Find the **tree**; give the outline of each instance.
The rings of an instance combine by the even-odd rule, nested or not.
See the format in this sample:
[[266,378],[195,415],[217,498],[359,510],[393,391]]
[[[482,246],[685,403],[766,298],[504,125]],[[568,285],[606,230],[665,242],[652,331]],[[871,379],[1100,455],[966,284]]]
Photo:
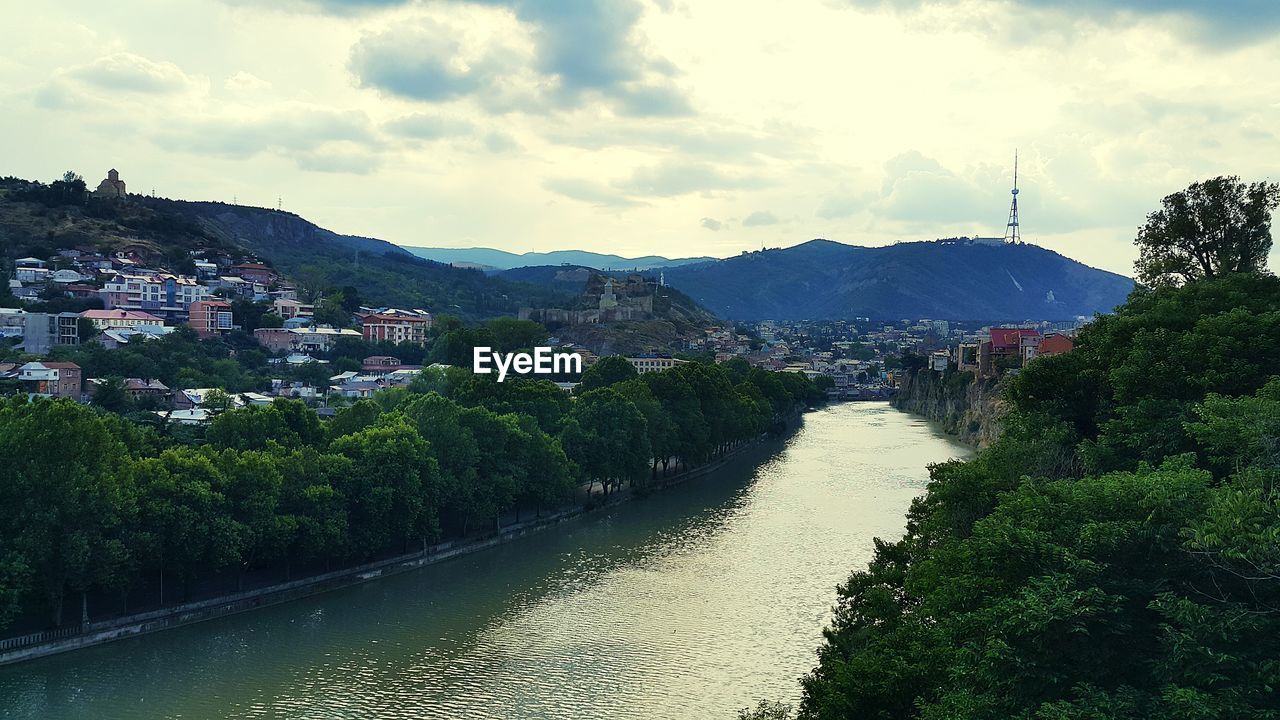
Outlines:
[[101,379],[93,386],[92,401],[94,405],[110,412],[125,414],[133,408],[134,403],[126,388],[124,381],[119,377],[109,377]]
[[634,366],[622,356],[607,356],[600,359],[583,372],[580,385],[574,391],[582,394],[636,377],[638,374]]
[[1139,281],[1151,286],[1178,284],[1221,276],[1228,273],[1258,272],[1266,269],[1267,256],[1272,244],[1270,226],[1272,210],[1280,205],[1280,184],[1262,181],[1246,185],[1236,176],[1222,176],[1205,181],[1194,183],[1185,190],[1166,196],[1162,201],[1162,208],[1149,214],[1135,241],[1140,253],[1135,268]]
[[529,350],[546,342],[548,334],[545,328],[539,323],[527,320],[523,320],[507,317],[493,319],[487,323],[495,342],[495,349],[500,352],[513,352],[523,350]]
[[576,400],[561,434],[561,442],[567,455],[583,472],[589,482],[600,481],[606,495],[620,487],[624,481],[641,478],[647,470],[651,455],[645,418],[632,402],[612,388],[603,388],[584,394]]

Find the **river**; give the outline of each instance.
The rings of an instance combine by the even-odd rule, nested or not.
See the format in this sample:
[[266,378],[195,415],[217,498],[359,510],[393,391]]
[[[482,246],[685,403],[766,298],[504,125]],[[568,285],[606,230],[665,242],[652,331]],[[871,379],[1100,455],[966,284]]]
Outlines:
[[419,570],[308,599],[0,669],[0,716],[41,720],[171,718],[421,719],[430,718],[726,718],[760,697],[793,702],[799,695],[797,679],[811,668],[839,583],[870,559],[873,537],[899,537],[909,503],[926,486],[926,463],[969,455],[969,449],[943,436],[929,423],[879,403],[849,403],[807,414],[802,428],[784,442],[748,451],[714,474],[511,543]]

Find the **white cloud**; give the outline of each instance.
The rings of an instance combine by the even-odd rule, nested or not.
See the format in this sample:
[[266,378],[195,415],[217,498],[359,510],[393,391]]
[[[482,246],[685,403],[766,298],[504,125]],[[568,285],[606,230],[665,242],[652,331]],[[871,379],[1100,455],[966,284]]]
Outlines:
[[158,62],[127,52],[120,52],[98,58],[89,63],[70,68],[63,73],[65,77],[108,92],[128,92],[150,94],[179,93],[193,88],[196,83],[175,64],[165,61]]
[[229,77],[223,85],[228,90],[236,92],[268,90],[272,87],[271,83],[249,72],[241,70]]
[[755,211],[750,214],[743,220],[742,225],[745,227],[755,227],[773,225],[777,224],[781,221],[771,212],[767,211]]
[[56,2],[23,6],[17,23],[1,24],[0,133],[24,140],[6,147],[6,172],[47,179],[68,168],[128,167],[130,182],[186,198],[275,197],[287,186],[293,209],[334,230],[428,244],[568,246],[672,255],[735,254],[750,243],[738,233],[709,230],[757,226],[771,214],[778,245],[818,236],[865,244],[1004,230],[1013,148],[1021,150],[1022,226],[1026,237],[1107,269],[1129,269],[1134,231],[1163,195],[1217,173],[1273,178],[1280,147],[1280,39],[1273,2],[1250,14],[1245,0],[1220,3],[1086,0],[1071,17],[1063,0],[926,0],[904,3],[808,0],[777,4],[709,0],[668,6],[650,1],[554,3],[543,0],[191,0],[178,11],[137,0],[65,9]]

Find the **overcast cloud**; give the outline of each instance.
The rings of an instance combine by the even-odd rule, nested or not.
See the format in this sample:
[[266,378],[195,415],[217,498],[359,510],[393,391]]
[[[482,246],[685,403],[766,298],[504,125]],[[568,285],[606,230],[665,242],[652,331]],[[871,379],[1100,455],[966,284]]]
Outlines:
[[285,0],[117,0],[108,4],[73,1],[14,7],[0,26],[0,173],[47,180],[74,168],[92,183],[116,166],[133,191],[285,207],[329,228],[409,245],[490,246],[518,252],[576,248],[627,255],[733,255],[745,249],[791,245],[816,237],[869,245],[967,234],[1000,235],[1005,227],[1015,147],[1019,156],[1023,237],[1107,270],[1130,272],[1135,229],[1165,194],[1217,173],[1274,179],[1280,148],[1280,4],[1271,0],[903,0],[798,0],[786,3],[743,3],[732,0]]

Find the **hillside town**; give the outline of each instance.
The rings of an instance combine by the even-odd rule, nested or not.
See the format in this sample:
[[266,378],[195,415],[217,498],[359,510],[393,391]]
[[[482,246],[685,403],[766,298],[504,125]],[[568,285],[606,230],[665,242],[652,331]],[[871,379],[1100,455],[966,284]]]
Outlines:
[[[358,306],[336,323],[317,320],[317,304],[303,300],[298,289],[258,259],[196,253],[191,259],[194,275],[149,264],[143,253],[126,251],[105,255],[86,249],[64,249],[47,258],[18,258],[8,288],[25,306],[55,299],[96,306],[77,311],[45,312],[0,307],[0,336],[16,344],[13,349],[39,359],[0,363],[0,380],[16,380],[27,394],[74,398],[89,403],[104,378],[85,378],[77,364],[48,358],[54,349],[94,342],[110,349],[155,340],[185,327],[202,340],[245,330],[280,368],[328,364],[326,357],[344,339],[384,345],[425,347],[434,341],[432,313],[425,309]],[[924,357],[927,369],[969,371],[986,378],[1015,369],[1034,357],[1070,351],[1078,323],[1026,323],[1012,327],[923,319],[886,322],[857,318],[846,321],[763,322],[752,325],[715,324],[671,353],[626,356],[639,373],[657,371],[699,356],[721,362],[740,357],[753,367],[830,378],[828,396],[835,400],[885,399],[894,393],[907,356]],[[232,405],[267,404],[275,397],[291,397],[322,405],[369,397],[380,389],[407,386],[423,367],[390,354],[364,356],[359,368],[332,373],[325,383],[291,381],[284,372],[259,392],[233,393]],[[200,407],[211,388],[168,388],[154,378],[123,377],[126,393],[177,422],[201,423],[210,415]],[[585,322],[601,322],[620,305],[611,280],[603,281],[599,309]],[[551,338],[550,342],[581,355],[587,368],[600,357],[585,347]],[[236,315],[235,306],[252,307],[259,313],[250,329]],[[568,311],[525,310],[521,318],[558,319]],[[561,379],[561,388],[572,389],[573,379]],[[651,297],[628,301],[638,307]],[[626,285],[643,288],[642,281],[632,280]]]

